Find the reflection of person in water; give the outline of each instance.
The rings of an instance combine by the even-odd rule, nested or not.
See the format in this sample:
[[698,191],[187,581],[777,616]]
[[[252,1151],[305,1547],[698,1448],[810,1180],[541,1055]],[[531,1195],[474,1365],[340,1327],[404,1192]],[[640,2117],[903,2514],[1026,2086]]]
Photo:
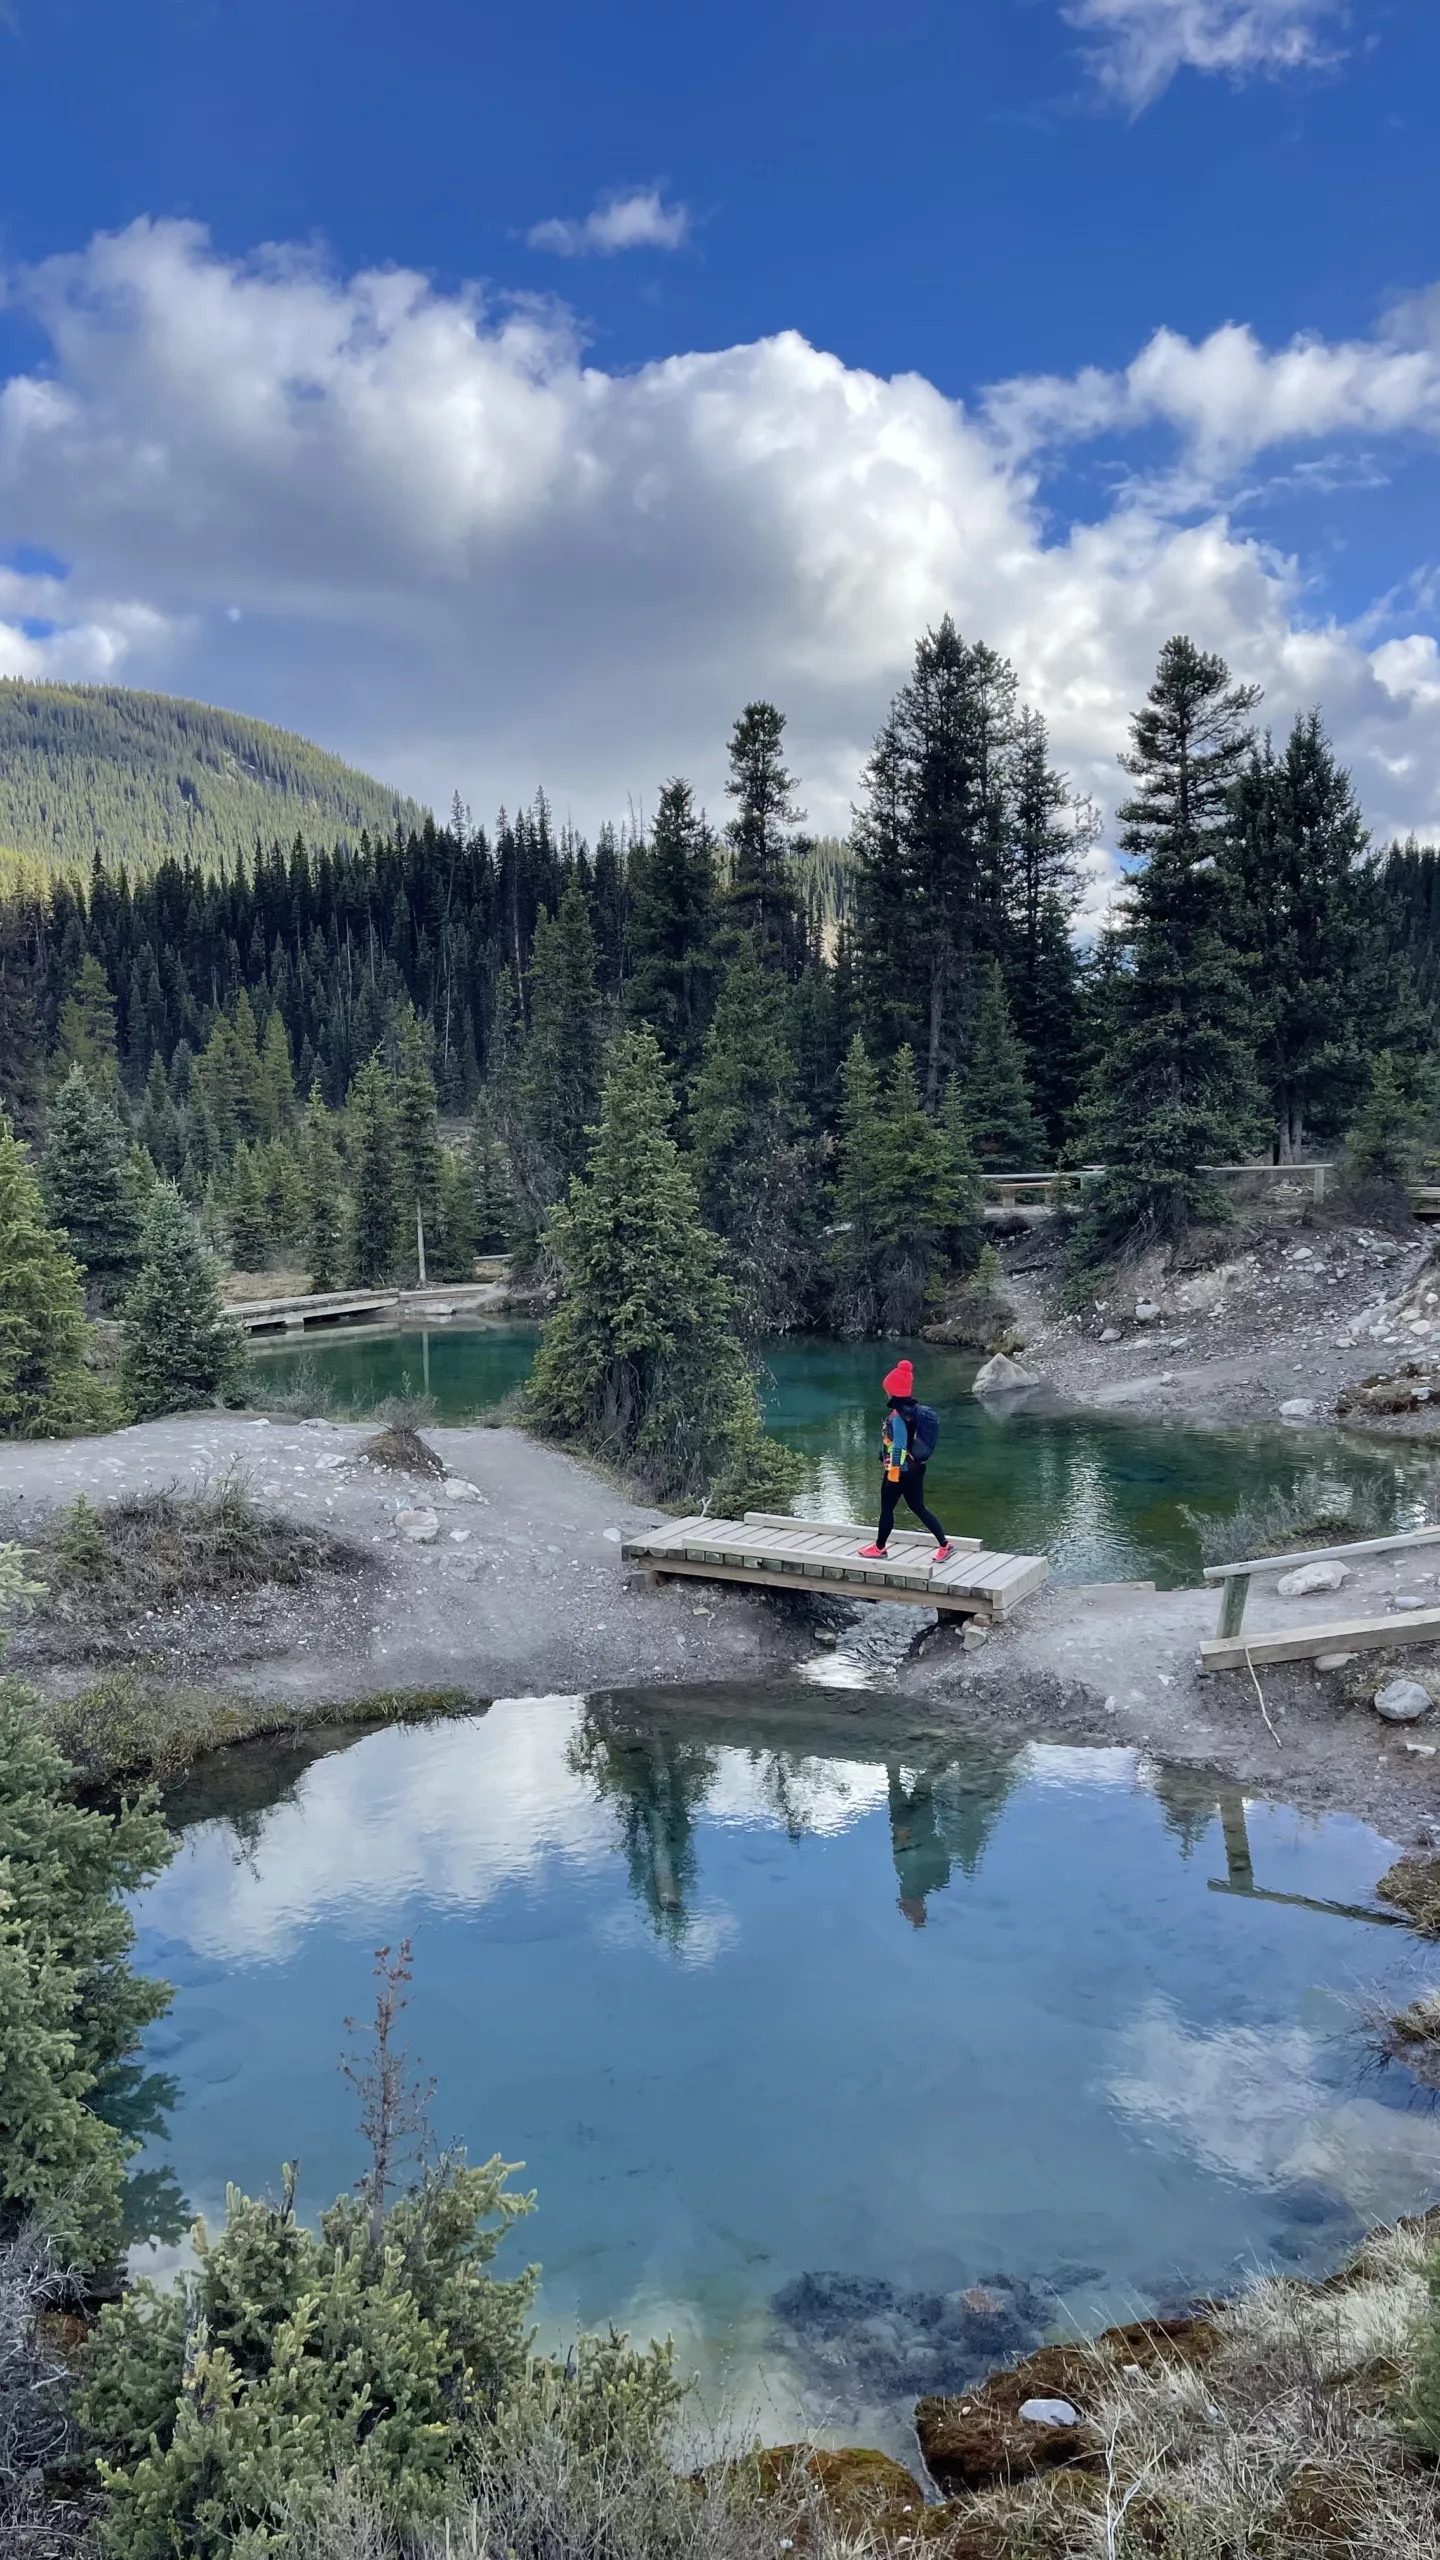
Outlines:
[[928,1894],[948,1887],[952,1864],[939,1831],[932,1774],[923,1772],[908,1788],[901,1770],[892,1764],[887,1769],[892,1852],[900,1890],[897,1907],[916,1929],[926,1926]]

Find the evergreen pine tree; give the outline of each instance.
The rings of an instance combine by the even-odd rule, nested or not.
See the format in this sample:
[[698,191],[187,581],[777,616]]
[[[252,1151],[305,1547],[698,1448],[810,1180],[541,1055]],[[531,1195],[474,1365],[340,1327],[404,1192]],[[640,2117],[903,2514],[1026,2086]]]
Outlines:
[[717,968],[715,949],[715,869],[709,829],[695,809],[690,785],[676,778],[663,787],[650,841],[632,852],[630,868],[631,908],[629,931],[630,974],[624,991],[630,1020],[651,1028],[669,1067],[683,1077],[693,1073],[713,1009]]
[[767,701],[749,704],[734,725],[728,747],[730,773],[725,793],[737,806],[726,831],[731,865],[724,903],[732,926],[749,934],[760,966],[794,977],[803,965],[806,943],[804,916],[793,873],[793,829],[804,815],[791,802],[795,784],[783,761],[784,715]]
[[437,1096],[431,1061],[432,1037],[429,1029],[408,1006],[399,1024],[399,1059],[394,1102],[398,1226],[394,1249],[398,1267],[418,1277],[417,1215],[422,1221],[427,1239],[434,1225],[438,1208],[441,1156],[437,1114]]
[[46,1090],[45,1043],[40,1004],[46,939],[44,909],[17,899],[0,899],[0,1112],[6,1112],[17,1135],[25,1142],[39,1142],[44,1123]]
[[394,1110],[389,1084],[380,1058],[372,1055],[358,1071],[349,1096],[351,1190],[354,1214],[349,1277],[351,1284],[373,1286],[388,1283],[393,1275],[401,1197]]
[[0,1434],[20,1438],[58,1436],[108,1426],[118,1418],[113,1394],[83,1365],[90,1337],[83,1313],[80,1270],[58,1233],[46,1221],[40,1185],[6,1120],[0,1117]]
[[248,988],[242,985],[236,998],[231,1024],[230,1056],[237,1124],[242,1135],[256,1137],[265,1134],[268,1104],[261,1062],[257,1028]]
[[689,1133],[702,1215],[725,1249],[725,1266],[735,1289],[739,1324],[751,1336],[787,1330],[805,1315],[802,1229],[806,1190],[794,1061],[786,1044],[787,989],[777,973],[762,970],[748,933],[726,973],[691,1096]]
[[256,1274],[266,1268],[274,1242],[260,1151],[244,1140],[237,1147],[225,1181],[225,1221],[232,1263],[237,1271]]
[[304,1123],[305,1247],[312,1294],[325,1294],[341,1287],[344,1232],[340,1161],[330,1116],[317,1083],[312,1089]]
[[218,1266],[173,1183],[157,1184],[143,1230],[141,1269],[122,1312],[121,1386],[141,1418],[210,1404],[235,1385],[244,1366],[244,1341],[235,1322],[223,1312]]
[[1393,1053],[1384,1050],[1372,1062],[1367,1096],[1346,1139],[1352,1171],[1362,1180],[1392,1187],[1402,1186],[1413,1172],[1417,1132],[1417,1115]]
[[78,1065],[91,1080],[118,1089],[118,1054],[115,1001],[102,963],[92,951],[85,952],[70,991],[60,1006],[57,1027],[60,1060],[66,1071]]
[[279,1006],[275,1004],[270,1009],[260,1050],[258,1087],[262,1133],[270,1139],[286,1136],[293,1126],[296,1114],[296,1097],[289,1038]]
[[550,1242],[565,1284],[561,1305],[544,1329],[528,1396],[530,1418],[546,1434],[578,1441],[615,1463],[632,1463],[660,1500],[711,1495],[716,1508],[775,1506],[798,1482],[799,1462],[763,1435],[753,1373],[731,1326],[732,1296],[719,1267],[719,1246],[700,1220],[692,1176],[670,1133],[674,1104],[655,1037],[645,1031],[621,1036],[606,1079],[598,1133],[585,1176],[572,1184],[569,1202],[553,1214]]
[[181,1122],[163,1066],[157,1054],[151,1059],[137,1129],[140,1142],[146,1149],[158,1173],[171,1178],[179,1176],[184,1154]]
[[1044,1137],[1033,1108],[1025,1054],[1014,1030],[999,964],[991,961],[984,975],[969,1068],[964,1087],[964,1115],[976,1153],[983,1164],[1019,1172],[1039,1169],[1045,1153]]
[[305,1238],[307,1222],[307,1195],[304,1177],[299,1162],[288,1143],[276,1138],[255,1151],[267,1226],[272,1248],[285,1252],[299,1246]]
[[1139,788],[1122,810],[1121,847],[1144,864],[1127,888],[1124,933],[1133,964],[1117,985],[1119,1027],[1094,1072],[1085,1101],[1085,1143],[1108,1171],[1091,1189],[1076,1249],[1086,1261],[1176,1235],[1194,1220],[1224,1221],[1232,1212],[1223,1188],[1200,1168],[1234,1160],[1250,1140],[1257,1096],[1241,971],[1226,937],[1226,885],[1219,863],[1229,833],[1233,789],[1252,742],[1246,718],[1258,696],[1254,687],[1232,685],[1225,663],[1180,636],[1165,644],[1146,707],[1133,720],[1133,752],[1124,762]]
[[829,1255],[835,1319],[843,1332],[869,1333],[877,1329],[882,1295],[880,1273],[887,1237],[885,1134],[881,1113],[879,1073],[858,1031],[854,1036],[842,1070],[835,1196]]
[[1006,992],[1015,1029],[1025,1051],[1032,1099],[1053,1151],[1061,1146],[1079,1086],[1081,971],[1070,930],[1082,893],[1078,859],[1094,840],[1098,820],[1092,805],[1074,800],[1065,779],[1051,766],[1047,727],[1040,714],[1023,709],[1017,722],[1012,766],[1004,954]]
[[912,1332],[920,1322],[927,1293],[947,1259],[947,1241],[957,1221],[951,1145],[921,1106],[914,1053],[904,1045],[882,1078],[857,1033],[847,1058],[843,1079],[834,1224],[830,1255],[835,1319],[844,1332]]
[[970,1131],[962,1081],[954,1074],[947,1083],[941,1117],[941,1129],[945,1145],[948,1194],[946,1249],[949,1260],[961,1271],[974,1269],[984,1246],[983,1210],[985,1177]]
[[48,1144],[40,1176],[48,1213],[86,1273],[88,1290],[99,1305],[108,1307],[130,1282],[138,1266],[141,1213],[138,1187],[125,1132],[108,1093],[94,1090],[82,1067],[71,1068],[52,1106]]
[[1347,774],[1337,766],[1317,712],[1296,720],[1282,758],[1267,738],[1240,778],[1225,863],[1231,900],[1231,931],[1244,956],[1250,985],[1252,1036],[1271,1115],[1277,1161],[1294,1162],[1303,1152],[1307,1125],[1337,1127],[1367,1084],[1367,1050],[1382,1025],[1393,1032],[1393,1007],[1387,1007],[1382,892],[1365,862],[1368,839]]
[[433,1244],[427,1239],[427,1262],[430,1278],[468,1282],[474,1280],[477,1245],[477,1210],[475,1192],[467,1163],[451,1148],[442,1149]]
[[530,964],[530,1028],[521,1073],[522,1104],[530,1140],[545,1169],[549,1201],[563,1197],[571,1178],[582,1171],[589,1144],[586,1134],[597,1122],[602,1073],[603,1028],[602,1005],[597,984],[597,954],[589,907],[578,869],[572,868],[554,917],[543,911],[537,919]]
[[483,1086],[477,1097],[466,1145],[465,1162],[474,1202],[474,1229],[477,1251],[496,1252],[505,1250],[515,1228],[516,1206],[506,1153],[497,1129],[495,1110],[490,1090]]

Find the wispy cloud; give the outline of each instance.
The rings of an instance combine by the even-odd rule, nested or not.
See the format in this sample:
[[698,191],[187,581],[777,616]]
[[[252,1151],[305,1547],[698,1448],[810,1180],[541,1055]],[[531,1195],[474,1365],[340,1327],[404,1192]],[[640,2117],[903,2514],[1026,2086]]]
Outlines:
[[638,248],[677,250],[686,244],[690,228],[690,212],[683,204],[667,205],[658,186],[609,195],[581,219],[554,217],[538,223],[525,235],[530,248],[569,257],[612,254]]
[[1332,21],[1344,0],[1066,0],[1062,13],[1069,23],[1096,39],[1089,49],[1090,65],[1104,92],[1136,114],[1155,101],[1183,68],[1228,76],[1232,81],[1322,67],[1341,58],[1322,38],[1322,21]]

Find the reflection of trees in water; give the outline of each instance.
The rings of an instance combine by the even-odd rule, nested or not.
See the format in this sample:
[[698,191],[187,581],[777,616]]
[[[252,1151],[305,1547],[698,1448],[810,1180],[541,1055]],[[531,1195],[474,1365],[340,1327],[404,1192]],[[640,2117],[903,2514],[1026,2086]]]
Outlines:
[[[179,2081],[171,2074],[147,2070],[143,2061],[131,2059],[114,2065],[97,2085],[89,2102],[96,2114],[136,2145],[148,2139],[169,2139],[169,2117],[180,2097]],[[127,2170],[122,2193],[122,2235],[127,2244],[149,2241],[174,2242],[183,2235],[192,2215],[170,2165]]]
[[915,1928],[925,1926],[929,1894],[947,1888],[956,1863],[969,1878],[976,1875],[1014,1781],[1016,1755],[995,1747],[974,1745],[959,1759],[938,1760],[918,1770],[887,1763],[892,1853],[899,1886],[899,1909]]
[[728,1749],[745,1757],[761,1801],[771,1809],[792,1842],[846,1826],[846,1770],[885,1768],[892,1854],[900,1889],[900,1908],[915,1927],[924,1925],[928,1895],[946,1887],[957,1864],[968,1877],[976,1874],[1014,1780],[1018,1755],[992,1744],[971,1743],[962,1754],[937,1748],[919,1765],[881,1744],[833,1752],[759,1747],[737,1733],[659,1725],[619,1726],[603,1710],[587,1709],[567,1750],[569,1765],[615,1807],[631,1884],[658,1934],[677,1946],[683,1941],[698,1880],[697,1825]]
[[585,1719],[569,1747],[570,1766],[591,1780],[600,1796],[615,1806],[632,1889],[648,1912],[656,1932],[674,1945],[684,1940],[688,1903],[699,1879],[693,1829],[719,1768],[717,1752],[672,1730],[640,1737],[609,1734]]

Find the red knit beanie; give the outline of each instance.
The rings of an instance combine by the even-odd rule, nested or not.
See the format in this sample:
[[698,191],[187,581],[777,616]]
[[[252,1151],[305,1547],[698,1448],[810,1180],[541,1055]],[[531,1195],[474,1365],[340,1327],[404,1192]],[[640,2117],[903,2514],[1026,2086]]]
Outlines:
[[911,1361],[904,1359],[882,1380],[884,1391],[893,1398],[907,1398],[913,1393],[913,1371]]

